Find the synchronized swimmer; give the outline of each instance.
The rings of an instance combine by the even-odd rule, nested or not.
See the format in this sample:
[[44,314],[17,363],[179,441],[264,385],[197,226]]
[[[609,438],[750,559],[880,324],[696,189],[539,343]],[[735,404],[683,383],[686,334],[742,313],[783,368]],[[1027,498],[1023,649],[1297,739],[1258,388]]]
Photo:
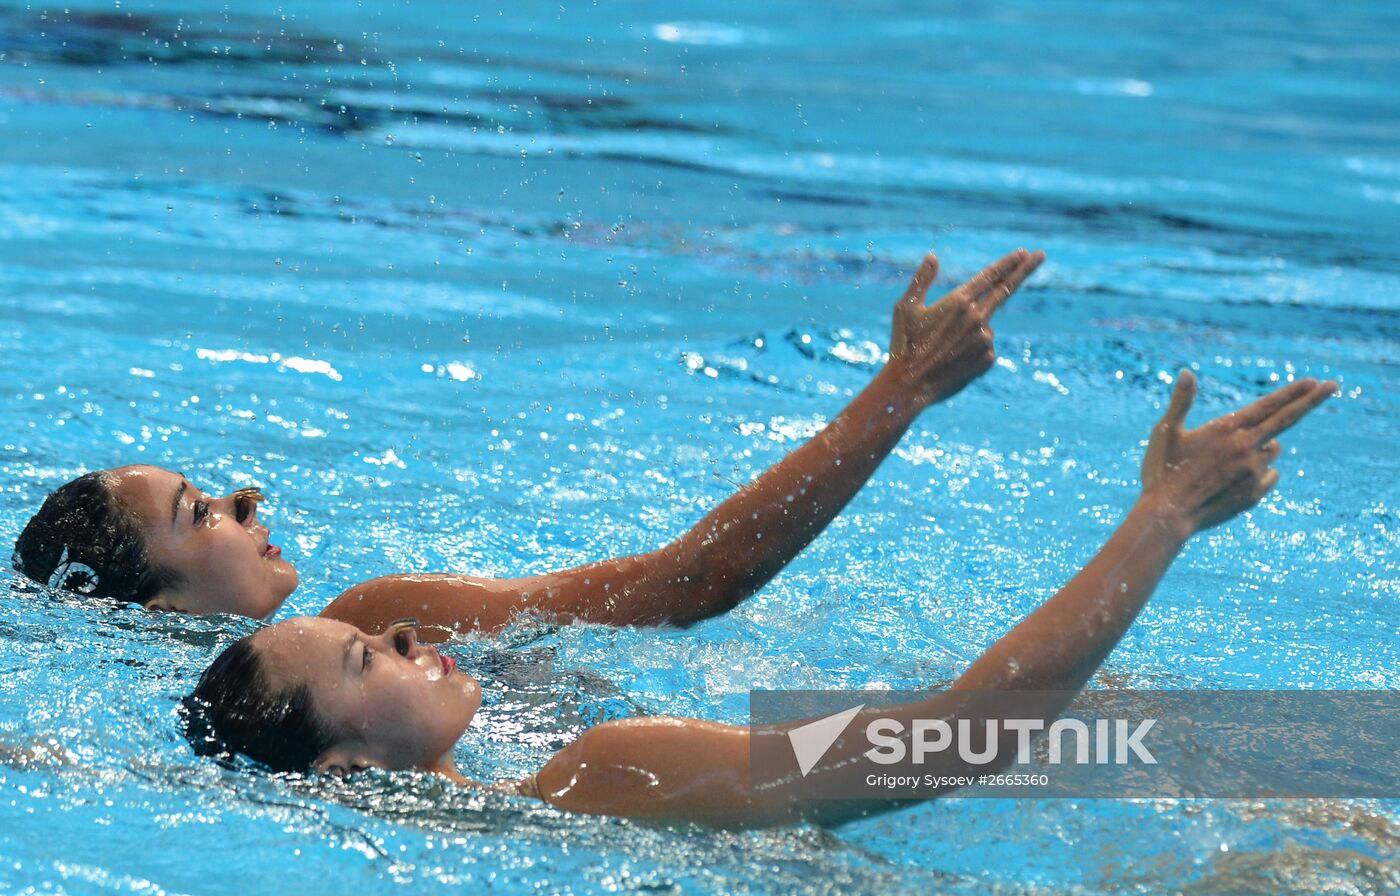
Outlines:
[[[1008,254],[928,308],[923,301],[937,273],[937,257],[928,255],[895,310],[889,362],[825,429],[723,503],[675,541],[650,552],[524,578],[492,579],[456,574],[408,574],[384,576],[350,587],[319,614],[375,632],[401,617],[418,617],[426,640],[441,641],[457,633],[498,631],[523,611],[563,622],[573,620],[610,625],[686,625],[728,610],[761,588],[825,528],[865,483],[922,410],[952,396],[989,369],[994,358],[990,317],[1040,264],[1045,255],[1021,250]],[[60,589],[189,614],[229,613],[263,620],[273,616],[300,580],[257,514],[262,495],[254,488],[210,496],[177,472],[141,464],[88,473],[54,491],[18,537],[13,566],[32,580]]]
[[[889,360],[873,380],[824,430],[718,507],[681,538],[657,551],[524,579],[494,580],[452,575],[392,575],[352,587],[316,616],[271,624],[233,643],[210,665],[183,704],[188,737],[198,753],[223,757],[242,755],[277,771],[346,774],[369,768],[430,771],[471,787],[455,766],[452,750],[481,704],[481,684],[425,642],[468,631],[495,632],[520,613],[615,625],[686,624],[726,611],[756,591],[817,535],[861,487],[923,409],[960,391],[995,361],[990,319],[1044,257],[1018,249],[931,305],[925,301],[938,261],[928,255],[895,308]],[[1334,393],[1336,383],[1302,379],[1192,430],[1185,423],[1197,389],[1194,377],[1184,369],[1146,447],[1139,499],[1097,555],[1057,593],[989,647],[943,695],[868,712],[905,722],[948,714],[968,692],[1018,692],[1025,718],[1053,720],[1107,658],[1189,538],[1255,505],[1278,481],[1279,436]],[[18,540],[15,564],[26,575],[55,587],[187,613],[231,612],[262,619],[272,615],[297,585],[296,572],[270,543],[256,512],[261,495],[246,489],[217,499],[206,496],[178,474],[152,467],[127,467],[83,476],[52,494]],[[752,788],[749,745],[754,737],[784,734],[806,722],[752,728],[696,719],[651,717],[606,722],[589,729],[528,777],[492,786],[569,811],[752,828],[801,820],[832,824],[905,805],[901,799],[815,800],[814,785],[855,757],[856,744],[838,742],[804,781]],[[951,752],[924,771],[949,786],[979,772]]]

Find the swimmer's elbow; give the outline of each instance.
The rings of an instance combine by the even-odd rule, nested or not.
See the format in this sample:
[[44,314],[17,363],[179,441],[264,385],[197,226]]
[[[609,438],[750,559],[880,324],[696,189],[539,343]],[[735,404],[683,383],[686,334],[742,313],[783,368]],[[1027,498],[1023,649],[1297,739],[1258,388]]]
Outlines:
[[669,560],[670,568],[667,583],[671,611],[664,622],[684,629],[710,618],[730,611],[760,588],[764,581],[754,581],[747,570],[735,568],[732,559],[714,551],[677,551]]
[[418,611],[423,604],[397,576],[383,576],[354,585],[333,600],[319,615],[323,617],[350,624],[370,633],[381,631],[392,622],[406,618],[420,619],[424,614]]
[[383,582],[382,578],[357,584],[344,591],[324,608],[319,615],[323,617],[351,624],[363,629],[369,617],[381,615],[374,610],[379,602],[374,599]]

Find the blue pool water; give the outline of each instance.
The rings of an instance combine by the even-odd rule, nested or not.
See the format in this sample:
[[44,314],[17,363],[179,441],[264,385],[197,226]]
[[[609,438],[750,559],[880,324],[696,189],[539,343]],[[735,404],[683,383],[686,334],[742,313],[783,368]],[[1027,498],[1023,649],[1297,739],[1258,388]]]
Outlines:
[[[773,583],[733,613],[686,631],[523,626],[497,641],[462,640],[450,648],[493,694],[458,753],[468,775],[521,774],[597,718],[659,712],[744,721],[750,687],[914,687],[947,681],[1088,559],[1132,500],[1143,441],[1181,364],[1200,374],[1202,420],[1295,376],[1337,377],[1343,395],[1286,437],[1282,485],[1255,512],[1192,543],[1096,683],[1157,688],[1398,688],[1400,493],[1400,8],[1388,3],[1048,4],[746,3],[515,4],[464,11],[458,3],[110,1],[0,4],[0,534],[8,544],[49,490],[80,472],[134,461],[168,465],[215,490],[259,483],[303,584],[281,615],[315,612],[348,584],[391,571],[525,574],[658,546],[821,426],[871,377],[893,303],[922,252],[937,249],[949,284],[1017,245],[1045,248],[1050,260],[997,320],[1000,366],[952,402],[927,412],[845,514]],[[296,783],[222,770],[192,756],[179,737],[173,708],[218,648],[251,624],[85,606],[36,591],[5,570],[0,595],[0,746],[61,742],[72,762],[0,764],[0,892],[367,893],[448,887],[495,892],[1389,892],[1400,888],[1400,809],[1379,802],[942,801],[831,831],[802,827],[738,834],[576,817],[406,774]]]

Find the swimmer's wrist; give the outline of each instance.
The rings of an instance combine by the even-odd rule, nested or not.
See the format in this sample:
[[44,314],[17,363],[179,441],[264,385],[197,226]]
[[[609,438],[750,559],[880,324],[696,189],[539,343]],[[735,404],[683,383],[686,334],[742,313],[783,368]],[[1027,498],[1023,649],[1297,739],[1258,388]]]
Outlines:
[[874,383],[889,390],[891,399],[898,404],[891,405],[896,409],[906,409],[916,414],[937,402],[944,389],[942,381],[930,382],[928,377],[921,375],[902,359],[890,358],[876,375]]
[[1163,536],[1184,544],[1199,530],[1198,522],[1193,515],[1182,509],[1178,502],[1158,490],[1149,490],[1142,493],[1134,509],[1150,518]]

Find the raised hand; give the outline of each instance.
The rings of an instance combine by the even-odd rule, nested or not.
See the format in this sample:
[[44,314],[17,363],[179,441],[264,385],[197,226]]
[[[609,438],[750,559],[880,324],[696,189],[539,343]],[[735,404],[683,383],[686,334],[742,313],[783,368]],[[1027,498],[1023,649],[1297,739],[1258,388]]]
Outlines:
[[1244,408],[1211,421],[1193,431],[1185,428],[1186,417],[1196,394],[1196,379],[1185,369],[1180,374],[1167,411],[1153,431],[1141,472],[1145,496],[1154,496],[1185,516],[1194,532],[1219,524],[1255,505],[1277,482],[1280,474],[1270,466],[1282,454],[1278,436],[1331,396],[1338,386],[1332,381],[1301,380],[1270,393]]
[[996,359],[990,318],[1044,259],[1044,252],[1019,249],[996,262],[931,305],[925,305],[925,297],[936,276],[939,262],[933,252],[926,256],[903,297],[895,304],[889,364],[900,368],[913,381],[924,401],[931,403],[951,397],[990,368]]

